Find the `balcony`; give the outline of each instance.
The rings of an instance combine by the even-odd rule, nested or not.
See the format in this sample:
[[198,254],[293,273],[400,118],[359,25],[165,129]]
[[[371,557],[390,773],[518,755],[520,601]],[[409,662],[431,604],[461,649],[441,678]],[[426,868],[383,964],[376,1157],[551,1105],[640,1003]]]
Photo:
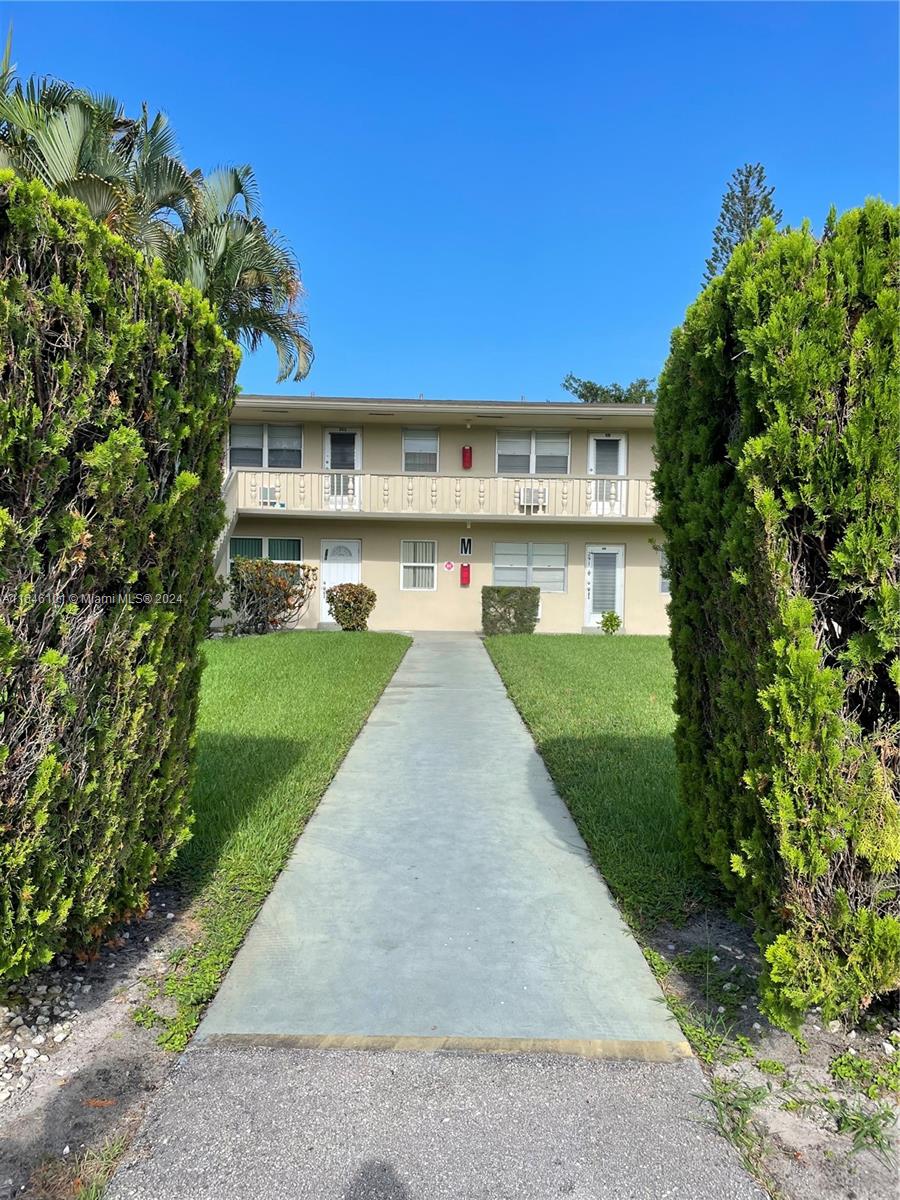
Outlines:
[[238,468],[232,471],[226,482],[225,499],[230,514],[250,514],[387,517],[481,520],[607,521],[652,523],[657,512],[650,479],[627,477],[502,477],[403,475],[328,472],[274,471]]

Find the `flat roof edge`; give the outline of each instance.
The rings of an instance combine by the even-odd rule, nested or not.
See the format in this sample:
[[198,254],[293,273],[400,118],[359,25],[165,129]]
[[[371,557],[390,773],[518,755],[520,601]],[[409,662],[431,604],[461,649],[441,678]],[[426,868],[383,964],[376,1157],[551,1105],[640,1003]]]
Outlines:
[[546,412],[636,415],[652,416],[656,407],[650,404],[638,405],[619,404],[607,405],[560,401],[466,400],[370,397],[353,397],[243,393],[237,396],[235,403],[258,407],[276,408],[280,405],[302,408],[315,408],[344,407],[350,410],[368,410],[391,407],[411,411],[419,410],[472,411]]

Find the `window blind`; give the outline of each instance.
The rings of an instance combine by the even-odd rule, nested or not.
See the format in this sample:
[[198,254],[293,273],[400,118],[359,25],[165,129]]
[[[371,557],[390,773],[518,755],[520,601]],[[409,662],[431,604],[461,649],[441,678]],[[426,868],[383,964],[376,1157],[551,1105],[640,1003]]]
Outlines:
[[352,432],[332,432],[327,435],[330,439],[329,445],[330,453],[330,468],[338,470],[356,470],[356,435]]
[[263,463],[263,424],[232,424],[230,428],[230,466],[254,466],[261,467]]
[[618,556],[615,552],[595,551],[592,556],[591,610],[593,614],[602,614],[606,612],[616,612],[616,581]]
[[524,474],[530,473],[531,465],[531,435],[513,432],[499,432],[497,436],[497,465],[499,473]]
[[302,540],[297,538],[270,538],[268,540],[268,556],[270,560],[281,562],[302,562]]
[[595,439],[594,446],[594,469],[596,474],[602,476],[614,476],[619,474],[619,463],[620,439],[616,438]]
[[434,590],[436,583],[436,542],[429,540],[403,540],[401,546],[402,590]]
[[670,586],[669,567],[667,557],[665,550],[659,550],[660,580],[659,589],[662,594],[670,594]]
[[258,559],[262,557],[262,538],[244,537],[231,537],[230,542],[230,556],[232,560],[239,557]]
[[548,431],[537,431],[534,436],[535,443],[534,468],[536,474],[564,474],[568,472],[569,466],[569,439],[567,435]]
[[302,463],[302,429],[298,426],[269,425],[267,430],[268,450],[268,464],[269,468],[286,467],[300,467]]
[[436,472],[438,463],[438,434],[436,430],[409,430],[403,432],[403,446],[404,470],[408,472]]
[[498,586],[537,586],[544,592],[565,592],[567,584],[567,544],[537,543],[495,543],[493,550],[493,583]]
[[569,469],[569,438],[567,434],[556,431],[543,431],[527,432],[509,430],[497,433],[497,469],[500,474],[566,474]]

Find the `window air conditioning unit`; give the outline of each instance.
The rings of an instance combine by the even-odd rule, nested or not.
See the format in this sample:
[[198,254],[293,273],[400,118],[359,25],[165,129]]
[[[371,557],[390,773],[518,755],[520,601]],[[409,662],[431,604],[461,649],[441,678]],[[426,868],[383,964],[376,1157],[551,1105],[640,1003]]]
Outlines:
[[260,486],[260,507],[277,508],[283,509],[286,507],[284,502],[279,499],[280,487],[274,486]]
[[517,494],[517,501],[519,509],[525,513],[532,514],[546,511],[547,499],[547,492],[545,488],[529,486],[518,487]]

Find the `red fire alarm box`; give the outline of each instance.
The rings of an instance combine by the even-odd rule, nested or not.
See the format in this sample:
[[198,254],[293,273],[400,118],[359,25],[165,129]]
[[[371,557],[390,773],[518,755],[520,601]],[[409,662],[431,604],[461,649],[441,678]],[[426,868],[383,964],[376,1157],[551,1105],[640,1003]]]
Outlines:
[[467,587],[470,585],[470,578],[471,566],[467,563],[462,563],[460,566],[460,586]]
[[472,468],[473,458],[473,453],[471,445],[464,445],[462,448],[462,467],[464,470],[468,470]]

